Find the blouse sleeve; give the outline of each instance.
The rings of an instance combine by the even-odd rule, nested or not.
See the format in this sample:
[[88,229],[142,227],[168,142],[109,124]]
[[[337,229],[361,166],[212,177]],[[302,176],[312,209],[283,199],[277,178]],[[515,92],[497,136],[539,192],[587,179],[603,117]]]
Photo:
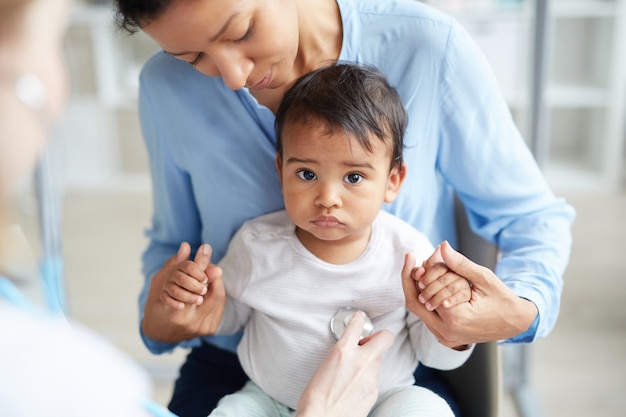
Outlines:
[[442,98],[442,123],[441,144],[437,163],[438,169],[455,191],[465,207],[472,230],[498,247],[501,255],[495,270],[496,275],[519,296],[530,300],[537,306],[539,314],[535,322],[536,331],[527,332],[508,340],[508,342],[528,342],[547,335],[553,327],[558,315],[563,282],[562,277],[569,258],[571,243],[571,227],[575,214],[573,208],[563,200],[555,197],[516,126],[487,61],[459,24],[453,24],[449,36],[441,80]]

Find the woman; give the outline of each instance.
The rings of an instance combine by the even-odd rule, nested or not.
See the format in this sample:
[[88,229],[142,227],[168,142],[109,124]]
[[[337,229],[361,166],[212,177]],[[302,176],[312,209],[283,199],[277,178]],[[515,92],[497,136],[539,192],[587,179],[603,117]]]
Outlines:
[[[20,286],[28,284],[11,273],[14,259],[7,257],[19,244],[9,231],[11,222],[8,207],[9,196],[19,182],[31,175],[45,142],[50,125],[62,109],[65,86],[65,73],[62,56],[62,43],[68,11],[68,2],[60,0],[0,0],[0,335],[0,415],[16,417],[63,416],[173,416],[170,412],[148,400],[151,390],[149,378],[140,367],[104,340],[76,323],[68,323],[64,318],[46,311],[30,302],[20,291]],[[355,316],[341,339],[315,374],[300,401],[299,417],[344,416],[351,413],[364,417],[377,397],[377,376],[383,354],[392,343],[392,335],[385,331],[378,333],[359,347],[358,342],[365,320],[363,316]]]
[[[141,335],[152,353],[162,353],[179,346],[194,347],[182,369],[170,407],[185,416],[206,415],[220,396],[239,388],[246,381],[233,355],[217,347],[232,350],[238,339],[205,338],[211,319],[203,305],[205,275],[211,273],[211,267],[197,272],[198,293],[182,301],[197,304],[197,308],[184,308],[171,301],[180,290],[174,286],[164,286],[168,276],[204,242],[213,247],[212,261],[219,262],[234,231],[247,219],[282,208],[279,183],[272,166],[275,149],[274,112],[285,90],[301,75],[332,61],[350,61],[379,67],[400,93],[409,114],[406,142],[407,180],[397,200],[385,208],[426,233],[433,242],[456,241],[453,213],[454,194],[463,201],[473,230],[498,247],[502,254],[494,273],[465,259],[447,244],[422,267],[415,269],[405,286],[409,308],[423,319],[444,344],[452,346],[488,341],[529,342],[549,334],[558,314],[563,272],[569,257],[574,209],[553,195],[517,129],[483,55],[455,20],[421,3],[409,0],[383,2],[376,0],[166,0],[147,2],[117,0],[118,24],[130,31],[143,30],[163,48],[145,64],[140,81],[140,118],[150,159],[154,194],[154,216],[142,267],[147,281],[141,295]],[[470,302],[453,285],[462,278],[473,283]],[[441,276],[430,266],[443,260],[451,270]],[[449,288],[449,298],[431,298],[442,286]]]

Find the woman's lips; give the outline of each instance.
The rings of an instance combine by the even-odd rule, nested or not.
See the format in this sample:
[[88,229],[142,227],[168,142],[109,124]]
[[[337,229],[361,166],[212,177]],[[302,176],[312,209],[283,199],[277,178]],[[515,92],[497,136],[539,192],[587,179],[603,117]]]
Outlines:
[[270,70],[261,81],[252,87],[251,88],[251,89],[256,90],[261,90],[266,88],[269,86],[271,79],[272,72]]

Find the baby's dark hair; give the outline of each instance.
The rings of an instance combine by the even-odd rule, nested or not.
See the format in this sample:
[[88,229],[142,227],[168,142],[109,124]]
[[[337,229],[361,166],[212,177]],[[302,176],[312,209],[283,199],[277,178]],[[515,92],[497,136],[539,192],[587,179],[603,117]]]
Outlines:
[[277,112],[275,123],[278,153],[282,156],[282,133],[286,123],[301,123],[305,124],[326,122],[329,135],[338,127],[343,129],[345,133],[357,139],[365,149],[371,152],[372,148],[368,135],[372,133],[384,142],[388,139],[393,140],[391,166],[402,164],[403,139],[408,120],[406,110],[396,90],[387,81],[385,76],[376,68],[356,64],[340,63],[318,69],[298,79],[286,93]]
[[148,23],[158,18],[171,4],[172,0],[114,0],[114,18],[116,26],[129,34],[133,34],[141,30],[141,25]]

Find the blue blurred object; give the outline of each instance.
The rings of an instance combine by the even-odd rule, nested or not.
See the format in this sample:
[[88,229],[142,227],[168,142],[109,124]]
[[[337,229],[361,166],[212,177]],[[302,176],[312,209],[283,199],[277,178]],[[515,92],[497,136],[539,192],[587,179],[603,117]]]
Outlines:
[[35,181],[37,197],[41,240],[41,250],[40,271],[43,282],[43,290],[47,306],[51,312],[61,314],[66,313],[66,304],[63,274],[61,227],[61,200],[62,194],[59,181],[55,182],[53,174],[51,152],[49,147],[44,150],[39,164],[35,173]]

